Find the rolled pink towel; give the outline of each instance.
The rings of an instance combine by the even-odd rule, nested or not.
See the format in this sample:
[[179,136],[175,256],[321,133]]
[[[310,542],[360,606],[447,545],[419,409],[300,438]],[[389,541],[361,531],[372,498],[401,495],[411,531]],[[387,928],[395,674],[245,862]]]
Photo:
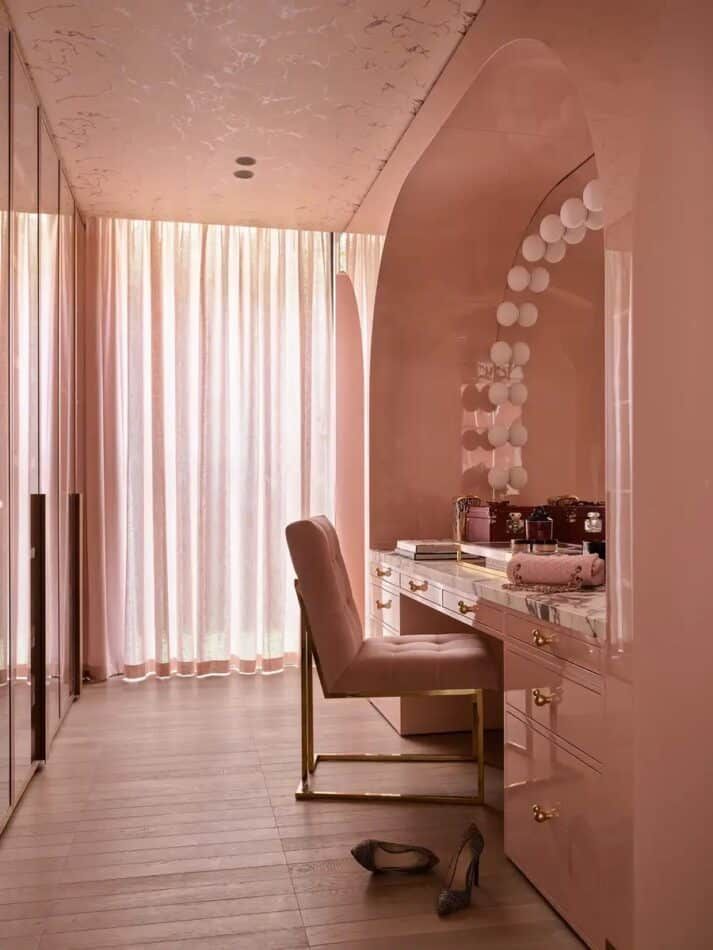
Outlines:
[[528,585],[566,585],[579,582],[586,587],[596,587],[604,584],[606,573],[605,562],[596,554],[570,555],[549,555],[517,554],[512,557],[508,564],[507,571],[508,578],[512,583]]

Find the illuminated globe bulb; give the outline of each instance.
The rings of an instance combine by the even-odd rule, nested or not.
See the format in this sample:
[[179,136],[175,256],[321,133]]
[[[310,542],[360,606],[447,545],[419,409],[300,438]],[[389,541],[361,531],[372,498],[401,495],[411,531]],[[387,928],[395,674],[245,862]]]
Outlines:
[[545,260],[549,263],[558,263],[565,257],[566,251],[566,243],[561,239],[548,245],[545,254]]
[[516,422],[511,425],[508,436],[508,440],[513,447],[522,447],[527,443],[528,437],[527,428],[520,422]]
[[549,271],[545,268],[541,266],[538,266],[533,269],[530,280],[530,289],[532,292],[539,293],[545,291],[549,285],[550,279]]
[[507,282],[508,286],[512,291],[519,292],[526,290],[530,283],[530,273],[523,265],[516,265],[509,270],[507,277]]
[[531,327],[537,322],[538,316],[538,311],[536,306],[534,303],[527,301],[522,304],[519,309],[519,316],[518,321],[520,326],[525,327]]
[[528,397],[528,391],[526,385],[521,382],[514,382],[510,388],[509,397],[510,400],[513,405],[523,405],[526,401]]
[[520,312],[516,304],[510,301],[504,301],[497,307],[496,318],[499,325],[506,327],[512,326],[517,322]]
[[530,348],[528,344],[524,342],[516,342],[512,348],[512,362],[517,365],[521,366],[526,365],[530,358]]
[[540,225],[539,232],[544,241],[550,244],[560,241],[564,233],[565,228],[559,215],[553,214],[548,214],[543,219]]
[[565,227],[571,229],[580,227],[585,222],[587,210],[581,198],[577,197],[573,197],[568,199],[562,204],[560,212],[560,217]]
[[509,388],[505,383],[499,381],[491,384],[488,391],[488,395],[491,403],[496,406],[502,405],[508,400]]
[[501,490],[505,489],[508,483],[508,473],[504,470],[496,468],[491,468],[488,472],[488,484],[495,490]]
[[504,341],[498,341],[491,346],[490,355],[492,362],[498,366],[507,366],[511,361],[513,352],[511,345]]
[[523,258],[529,262],[537,262],[543,258],[546,248],[546,243],[539,234],[533,234],[526,237],[522,244],[521,250]]
[[580,227],[566,230],[563,239],[567,244],[574,245],[581,243],[585,238],[587,231],[586,224],[582,224]]
[[496,448],[503,446],[508,441],[508,430],[506,426],[502,425],[495,425],[490,427],[487,434],[490,445]]
[[602,211],[589,211],[587,217],[585,224],[588,229],[596,231],[603,229],[604,220]]
[[588,210],[598,212],[603,210],[603,189],[599,179],[592,179],[585,187],[583,193],[583,203]]
[[508,479],[509,483],[513,489],[520,490],[526,486],[528,479],[528,475],[526,469],[521,466],[515,466],[510,469]]

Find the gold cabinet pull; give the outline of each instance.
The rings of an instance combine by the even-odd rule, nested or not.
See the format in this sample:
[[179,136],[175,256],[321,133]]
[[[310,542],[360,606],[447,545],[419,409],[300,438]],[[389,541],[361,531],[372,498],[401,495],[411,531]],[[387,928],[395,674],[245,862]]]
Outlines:
[[376,566],[376,574],[378,578],[390,577],[392,573],[392,568],[387,568],[383,569]]
[[422,591],[426,591],[428,587],[428,583],[425,581],[419,584],[410,579],[409,584],[410,590],[413,592]]
[[532,805],[533,818],[536,823],[544,823],[557,817],[558,813],[556,808],[546,809],[537,804]]
[[390,609],[392,605],[392,601],[391,599],[385,602],[383,602],[377,599],[376,604],[377,609]]
[[550,635],[549,636],[542,633],[539,629],[536,628],[532,630],[532,639],[533,643],[536,647],[541,648],[551,644],[554,640],[554,636]]
[[539,689],[532,689],[532,695],[534,702],[537,707],[542,707],[554,702],[554,696],[544,693]]
[[458,600],[458,607],[461,614],[466,615],[470,613],[476,614],[477,604],[468,604],[462,600]]

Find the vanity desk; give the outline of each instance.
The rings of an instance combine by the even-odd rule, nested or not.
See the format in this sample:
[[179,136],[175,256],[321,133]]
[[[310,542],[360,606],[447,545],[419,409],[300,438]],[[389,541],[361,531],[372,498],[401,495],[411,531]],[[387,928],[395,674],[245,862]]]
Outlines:
[[[370,556],[369,621],[371,636],[477,630],[502,644],[504,701],[497,711],[504,726],[505,852],[590,947],[602,947],[599,860],[597,847],[604,746],[603,650],[606,640],[606,596],[603,589],[570,593],[540,594],[505,589],[506,578],[489,557],[485,568],[456,561],[417,561],[392,553],[373,551]],[[382,700],[374,703],[403,735],[453,729],[458,709],[438,713],[434,708],[410,707],[406,697],[385,708]]]

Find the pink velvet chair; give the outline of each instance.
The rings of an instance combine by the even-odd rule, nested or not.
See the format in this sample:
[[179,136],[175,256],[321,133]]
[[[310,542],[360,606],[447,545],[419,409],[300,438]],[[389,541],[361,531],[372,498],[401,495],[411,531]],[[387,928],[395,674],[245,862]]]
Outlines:
[[[484,796],[483,711],[482,690],[499,688],[499,664],[491,657],[484,639],[472,633],[365,639],[335,529],[326,517],[321,516],[289,524],[286,530],[287,542],[297,577],[296,586],[301,612],[302,778],[296,794],[297,799],[399,800],[444,803],[481,804]],[[312,660],[313,656],[325,698],[470,695],[473,702],[473,754],[468,756],[448,755],[341,753],[314,754]],[[405,794],[315,791],[310,785],[310,778],[320,761],[421,762],[478,761],[478,795],[470,796],[442,794]]]

